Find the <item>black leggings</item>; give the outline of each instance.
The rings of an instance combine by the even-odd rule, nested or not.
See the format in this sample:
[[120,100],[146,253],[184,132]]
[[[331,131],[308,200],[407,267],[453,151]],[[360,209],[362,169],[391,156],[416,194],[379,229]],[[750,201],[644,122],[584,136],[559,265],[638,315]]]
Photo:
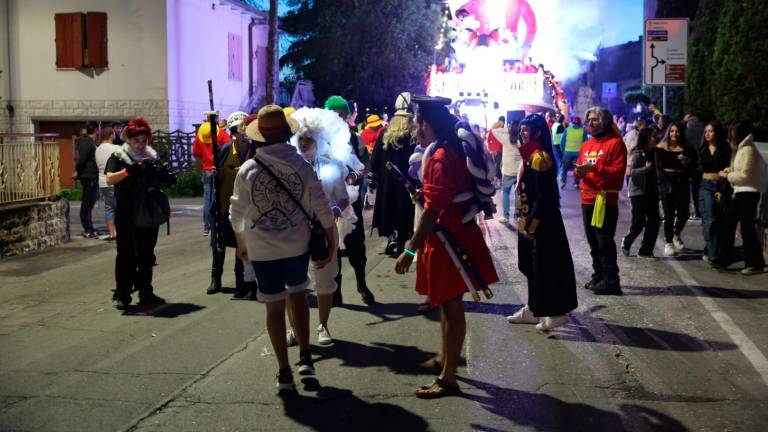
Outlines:
[[660,225],[660,219],[658,207],[658,197],[654,194],[644,194],[630,197],[632,214],[631,225],[629,231],[623,239],[622,248],[629,249],[636,238],[644,231],[642,240],[639,251],[639,255],[652,255]]
[[141,228],[134,226],[131,221],[122,221],[118,213],[116,220],[116,228],[119,234],[116,239],[117,247],[117,254],[115,264],[116,296],[130,295],[131,291],[148,292],[153,292],[152,282],[153,270],[156,259],[154,252],[157,241],[159,228]]
[[734,195],[729,204],[726,213],[723,239],[717,261],[721,266],[726,267],[732,263],[733,250],[737,225],[739,224],[742,238],[745,264],[747,268],[765,268],[765,263],[755,226],[757,211],[757,206],[761,195],[756,192],[739,192]]
[[674,236],[679,236],[689,218],[689,210],[691,191],[689,178],[681,176],[679,177],[667,179],[661,186],[661,200],[664,213],[664,237],[666,243],[672,243]]

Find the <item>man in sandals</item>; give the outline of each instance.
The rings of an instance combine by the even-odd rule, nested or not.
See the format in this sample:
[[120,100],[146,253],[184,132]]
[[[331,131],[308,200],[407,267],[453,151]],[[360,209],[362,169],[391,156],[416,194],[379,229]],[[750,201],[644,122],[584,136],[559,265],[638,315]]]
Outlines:
[[460,394],[456,379],[456,371],[466,330],[466,324],[462,298],[468,288],[451,259],[445,247],[433,230],[437,225],[448,230],[470,257],[483,280],[489,284],[497,282],[498,278],[489,251],[474,217],[469,218],[469,222],[463,223],[472,204],[472,200],[454,202],[457,195],[476,194],[476,179],[467,168],[468,157],[454,128],[457,122],[445,106],[451,102],[447,99],[413,96],[412,101],[419,107],[416,119],[418,140],[426,147],[423,168],[423,211],[417,224],[417,228],[405,250],[398,259],[395,270],[400,274],[407,272],[418,250],[416,290],[423,295],[428,295],[431,307],[441,307],[442,346],[439,355],[419,365],[424,369],[431,370],[440,375],[433,384],[416,390],[416,397],[430,399]]

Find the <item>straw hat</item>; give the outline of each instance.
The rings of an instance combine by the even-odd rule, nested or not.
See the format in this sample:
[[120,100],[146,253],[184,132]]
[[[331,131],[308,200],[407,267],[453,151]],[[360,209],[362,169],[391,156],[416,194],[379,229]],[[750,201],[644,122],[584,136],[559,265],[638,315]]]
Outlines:
[[383,122],[378,115],[373,114],[373,115],[368,116],[366,122],[366,129],[369,128],[374,128],[382,125],[384,123]]
[[252,121],[246,128],[246,135],[252,139],[260,142],[269,143],[286,142],[296,133],[299,128],[298,122],[289,117],[287,119],[283,110],[279,105],[266,105],[260,109],[257,115],[257,119]]

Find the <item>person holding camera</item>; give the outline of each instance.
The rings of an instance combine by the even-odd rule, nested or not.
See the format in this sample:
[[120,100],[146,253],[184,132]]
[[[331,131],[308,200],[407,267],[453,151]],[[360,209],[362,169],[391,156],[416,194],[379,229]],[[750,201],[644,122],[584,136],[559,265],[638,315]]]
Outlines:
[[[259,143],[253,158],[245,162],[238,171],[230,204],[230,221],[237,240],[238,257],[253,266],[258,286],[258,299],[266,304],[267,316],[267,329],[279,369],[276,379],[278,391],[292,391],[295,386],[288,358],[285,316],[286,298],[290,297],[294,326],[300,349],[298,371],[299,375],[313,375],[314,371],[309,342],[309,309],[304,291],[309,285],[308,271],[311,251],[316,259],[315,268],[323,268],[331,262],[338,244],[334,215],[321,183],[311,165],[287,141],[298,131],[298,123],[290,117],[286,118],[282,108],[276,105],[267,105],[259,110],[257,119],[251,122],[246,129],[246,135]],[[324,229],[327,250],[323,250],[324,259],[317,257],[317,248],[310,248],[310,240],[316,240],[317,229]]]
[[170,214],[167,197],[163,194],[162,189],[175,182],[175,176],[158,161],[157,152],[149,145],[152,140],[152,132],[149,123],[142,117],[136,117],[128,123],[125,129],[127,142],[108,159],[106,169],[106,184],[115,188],[115,226],[120,235],[116,238],[117,250],[115,269],[116,286],[113,297],[119,309],[125,309],[132,301],[132,291],[139,291],[139,306],[147,306],[164,304],[166,300],[154,294],[152,283],[153,266],[157,263],[154,251],[157,242],[159,225],[166,222]]

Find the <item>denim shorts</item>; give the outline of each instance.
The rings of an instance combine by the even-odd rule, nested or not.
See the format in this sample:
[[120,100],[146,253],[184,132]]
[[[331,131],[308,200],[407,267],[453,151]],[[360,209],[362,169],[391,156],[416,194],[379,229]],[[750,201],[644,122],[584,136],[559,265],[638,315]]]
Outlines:
[[255,273],[258,287],[258,300],[264,302],[273,302],[283,300],[290,293],[300,292],[306,289],[310,285],[310,280],[308,276],[309,258],[309,253],[298,256],[270,261],[252,261],[251,263]]
[[114,187],[101,187],[100,190],[101,196],[104,204],[105,220],[115,220],[115,206]]

